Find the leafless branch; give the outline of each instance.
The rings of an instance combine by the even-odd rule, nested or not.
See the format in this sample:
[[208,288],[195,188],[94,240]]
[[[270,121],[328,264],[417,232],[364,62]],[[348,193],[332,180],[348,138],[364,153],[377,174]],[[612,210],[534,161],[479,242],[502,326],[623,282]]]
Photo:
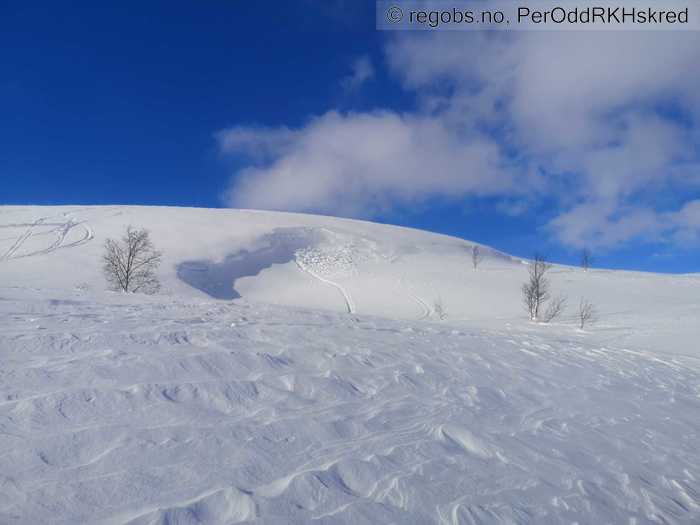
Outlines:
[[156,272],[161,260],[162,254],[154,248],[148,231],[144,229],[137,230],[129,226],[121,240],[107,239],[105,243],[105,251],[103,255],[103,269],[106,279],[113,289],[131,293],[139,292],[148,293],[156,293],[160,287]]
[[581,298],[577,314],[577,317],[579,321],[579,327],[583,330],[587,324],[595,322],[597,315],[594,305],[585,298]]
[[590,249],[584,248],[581,253],[581,266],[585,272],[589,270],[592,264],[593,258]]
[[567,301],[566,297],[560,295],[553,299],[548,303],[547,307],[543,316],[543,322],[548,323],[560,317],[563,313],[566,307]]
[[530,316],[530,320],[538,320],[543,306],[550,297],[550,286],[549,281],[546,277],[546,273],[552,268],[543,255],[536,254],[530,264],[529,269],[529,278],[527,283],[523,284],[522,291],[524,305]]
[[471,258],[473,269],[476,270],[483,259],[483,255],[479,246],[474,244],[471,251]]

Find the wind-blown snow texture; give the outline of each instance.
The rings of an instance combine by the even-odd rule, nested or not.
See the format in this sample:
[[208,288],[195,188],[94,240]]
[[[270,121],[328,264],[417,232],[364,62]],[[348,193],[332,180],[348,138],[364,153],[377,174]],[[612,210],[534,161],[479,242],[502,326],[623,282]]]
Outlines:
[[[598,305],[601,320],[593,327],[579,332],[570,317],[549,327],[525,321],[518,295],[527,267],[520,261],[490,250],[478,272],[470,269],[468,242],[410,230],[337,219],[275,213],[124,207],[66,208],[0,207],[0,523],[204,524],[261,523],[700,523],[700,354],[697,323],[700,310],[699,276],[665,276],[556,267],[552,283],[575,302],[582,293]],[[148,227],[167,260],[162,270],[165,293],[150,298],[105,292],[98,259],[104,237],[117,235],[128,224]],[[448,321],[436,321],[432,305],[439,296],[448,310]]]

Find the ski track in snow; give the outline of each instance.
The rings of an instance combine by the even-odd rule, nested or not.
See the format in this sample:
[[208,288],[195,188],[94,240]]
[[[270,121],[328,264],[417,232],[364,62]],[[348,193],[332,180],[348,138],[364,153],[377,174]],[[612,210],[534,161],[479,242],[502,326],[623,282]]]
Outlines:
[[[0,262],[8,260],[30,257],[50,253],[59,249],[76,247],[86,243],[94,238],[94,233],[88,225],[68,218],[65,213],[62,218],[68,219],[63,222],[48,222],[57,220],[52,217],[42,217],[30,223],[0,224],[0,230],[25,228],[6,252],[0,255]],[[22,250],[23,246],[32,238],[55,236],[54,240],[45,247],[24,252]],[[80,238],[71,242],[66,242],[69,235],[74,229],[79,227],[83,229],[83,233]],[[41,227],[41,231],[36,231]]]
[[78,294],[46,300],[3,298],[0,311],[0,524],[110,524],[353,523],[479,524],[506,523],[700,523],[700,372],[697,361],[589,343],[584,339],[529,330],[471,330],[455,324],[391,320],[271,306],[158,299],[140,300],[119,296],[100,304]]
[[414,292],[412,287],[408,284],[404,278],[399,278],[399,284],[400,288],[418,305],[421,310],[421,314],[418,318],[418,320],[422,320],[427,319],[432,315],[432,310],[429,305]]
[[[371,247],[371,242],[360,237],[348,239],[348,235],[325,228],[319,230],[327,236],[326,242],[314,247],[310,247],[298,251],[295,256],[295,263],[303,271],[318,281],[336,288],[341,294],[348,313],[353,314],[358,312],[356,304],[350,292],[337,280],[329,277],[337,275],[339,279],[356,276],[361,273],[357,267],[355,260],[388,258],[378,253],[376,247]],[[397,284],[394,288],[402,295],[407,295],[409,299],[417,304],[421,311],[418,320],[428,319],[432,313],[430,306],[417,295],[405,278],[399,278]]]
[[356,308],[353,300],[348,291],[343,286],[336,282],[323,277],[317,273],[301,260],[297,257],[295,261],[298,267],[303,271],[315,279],[321,282],[329,285],[337,289],[342,295],[348,313],[352,314],[356,312]]
[[41,218],[32,223],[26,224],[13,224],[2,227],[26,227],[27,229],[21,234],[7,251],[7,252],[0,257],[0,261],[8,259],[13,258],[14,254],[19,250],[26,240],[32,236],[33,229],[45,220]]

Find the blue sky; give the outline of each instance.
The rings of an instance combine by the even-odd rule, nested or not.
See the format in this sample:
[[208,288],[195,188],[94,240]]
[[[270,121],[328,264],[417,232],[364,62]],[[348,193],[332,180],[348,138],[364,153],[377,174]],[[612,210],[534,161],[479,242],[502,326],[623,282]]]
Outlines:
[[9,2],[0,7],[0,176],[3,180],[0,204],[152,204],[213,207],[240,206],[338,214],[433,230],[476,240],[524,257],[538,249],[557,261],[575,263],[582,246],[592,246],[599,266],[673,272],[700,271],[700,175],[698,157],[700,102],[699,42],[697,34],[522,34],[518,35],[385,33],[375,31],[373,2],[302,0],[279,2],[153,2],[102,7],[97,3],[72,3],[70,9],[53,3]]

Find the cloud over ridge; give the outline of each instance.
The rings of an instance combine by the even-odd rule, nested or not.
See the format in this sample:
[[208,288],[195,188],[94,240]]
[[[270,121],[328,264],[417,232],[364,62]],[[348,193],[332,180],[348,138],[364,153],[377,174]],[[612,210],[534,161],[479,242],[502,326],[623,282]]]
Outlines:
[[[232,128],[221,133],[219,139],[222,149],[227,152],[265,160],[241,170],[227,197],[229,204],[270,209],[291,209],[359,216],[380,212],[397,203],[407,204],[434,195],[458,194],[489,195],[509,191],[515,184],[515,173],[504,161],[497,144],[483,136],[461,137],[448,128],[441,119],[427,116],[406,115],[385,111],[372,113],[346,114],[331,111],[310,121],[305,127],[296,130]],[[275,144],[275,151],[270,154],[270,144]]]
[[[496,196],[534,201],[544,196],[557,202],[557,212],[545,230],[567,246],[615,247],[631,239],[684,242],[698,238],[697,204],[700,192],[700,36],[693,32],[555,33],[521,32],[474,32],[462,33],[414,32],[391,37],[385,48],[390,71],[405,89],[416,94],[419,104],[412,112],[381,111],[358,113],[325,112],[298,129],[238,127],[220,131],[218,138],[222,152],[250,159],[249,164],[234,176],[225,201],[234,206],[309,211],[366,217],[433,197],[454,198]],[[672,188],[674,198],[659,204],[656,197]]]

